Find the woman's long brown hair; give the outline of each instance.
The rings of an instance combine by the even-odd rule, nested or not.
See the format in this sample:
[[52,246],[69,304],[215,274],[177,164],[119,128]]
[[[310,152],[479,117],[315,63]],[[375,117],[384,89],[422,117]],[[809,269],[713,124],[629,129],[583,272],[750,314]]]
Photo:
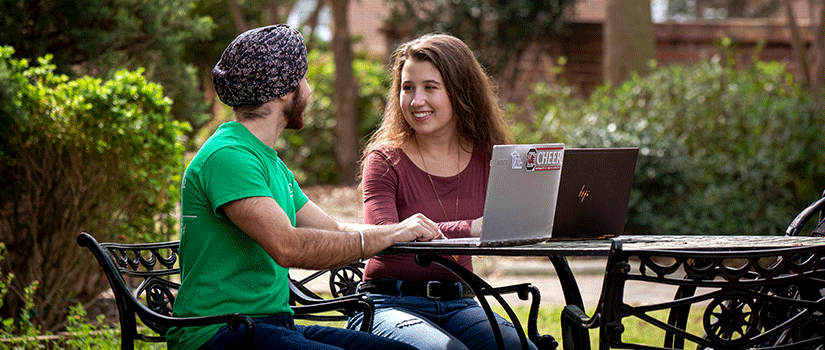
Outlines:
[[408,60],[427,61],[435,65],[442,77],[453,109],[457,132],[476,147],[492,148],[494,144],[506,144],[514,142],[508,131],[508,125],[495,93],[495,85],[481,66],[468,46],[458,38],[443,34],[427,34],[399,46],[391,56],[391,69],[393,80],[380,126],[370,138],[364,149],[361,160],[362,166],[368,154],[384,144],[399,146],[414,135],[414,131],[405,120],[400,105],[401,71]]

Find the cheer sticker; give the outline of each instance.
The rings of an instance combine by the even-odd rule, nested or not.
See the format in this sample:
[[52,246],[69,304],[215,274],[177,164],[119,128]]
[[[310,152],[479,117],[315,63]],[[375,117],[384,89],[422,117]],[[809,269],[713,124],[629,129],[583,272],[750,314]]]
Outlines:
[[[527,171],[536,171],[557,170],[561,169],[563,151],[563,147],[549,147],[545,148],[533,148],[529,149],[525,156],[524,162],[524,169]],[[518,162],[522,162],[520,158]]]

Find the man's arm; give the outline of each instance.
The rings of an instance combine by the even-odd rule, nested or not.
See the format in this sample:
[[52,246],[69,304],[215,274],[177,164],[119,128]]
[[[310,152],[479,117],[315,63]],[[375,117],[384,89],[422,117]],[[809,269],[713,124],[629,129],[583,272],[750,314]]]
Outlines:
[[408,239],[403,235],[397,235],[392,231],[409,229],[421,223],[436,231],[436,236],[431,239],[444,238],[443,234],[439,231],[438,224],[432,221],[422,214],[415,215],[407,220],[391,225],[376,225],[338,222],[310,200],[296,214],[297,227],[310,227],[327,230],[336,231],[360,231],[364,233],[365,237],[373,235],[384,236],[389,236],[390,241],[387,246],[384,246],[374,252],[366,245],[373,239],[372,237],[365,239],[365,258],[370,257],[396,242],[404,241],[417,240],[425,241],[430,239],[422,238]]
[[[362,258],[362,244],[359,229],[363,232],[364,259],[371,256],[399,241],[429,240],[441,236],[436,224],[422,215],[417,215],[395,225],[377,226],[346,224],[339,224],[327,214],[310,201],[296,214],[296,220],[299,227],[293,227],[289,219],[272,197],[250,197],[223,204],[222,209],[229,219],[264,248],[271,257],[281,266],[311,269],[325,269],[343,265]],[[340,232],[345,230],[352,230],[352,232]]]

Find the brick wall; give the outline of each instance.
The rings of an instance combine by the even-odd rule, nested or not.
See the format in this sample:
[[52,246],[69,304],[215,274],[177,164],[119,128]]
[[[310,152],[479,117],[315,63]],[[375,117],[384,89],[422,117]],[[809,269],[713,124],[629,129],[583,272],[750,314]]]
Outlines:
[[[791,33],[783,21],[771,20],[707,20],[688,23],[664,23],[654,24],[654,28],[657,46],[655,57],[660,64],[687,63],[708,59],[720,53],[719,42],[726,37],[731,38],[734,43],[737,61],[741,64],[750,64],[754,53],[759,50],[759,59],[767,61],[777,61],[786,62],[791,70],[796,70],[791,43]],[[575,87],[582,96],[586,96],[602,83],[602,24],[595,22],[578,22],[569,24],[563,32],[554,36],[545,43],[540,43],[535,49],[544,52],[549,62],[555,62],[562,56],[566,58],[563,75],[554,78],[545,66],[539,65],[528,68],[521,73],[519,87],[529,86],[533,82],[541,80],[553,81],[563,79]],[[814,34],[813,29],[806,25],[802,27],[802,34],[808,45],[813,42]],[[514,96],[522,95],[522,92],[513,92]]]

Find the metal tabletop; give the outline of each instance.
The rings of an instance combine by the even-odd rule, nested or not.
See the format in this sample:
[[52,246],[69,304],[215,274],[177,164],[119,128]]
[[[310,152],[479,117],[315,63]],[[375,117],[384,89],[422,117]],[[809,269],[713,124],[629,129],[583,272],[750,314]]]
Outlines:
[[819,237],[795,236],[728,236],[706,235],[673,236],[651,235],[624,235],[606,239],[572,240],[552,240],[540,243],[511,246],[449,246],[419,245],[394,245],[381,252],[381,255],[404,254],[418,254],[500,256],[607,256],[613,240],[621,240],[625,251],[662,250],[697,250],[720,251],[742,251],[800,246],[821,246],[825,250],[825,238]]

